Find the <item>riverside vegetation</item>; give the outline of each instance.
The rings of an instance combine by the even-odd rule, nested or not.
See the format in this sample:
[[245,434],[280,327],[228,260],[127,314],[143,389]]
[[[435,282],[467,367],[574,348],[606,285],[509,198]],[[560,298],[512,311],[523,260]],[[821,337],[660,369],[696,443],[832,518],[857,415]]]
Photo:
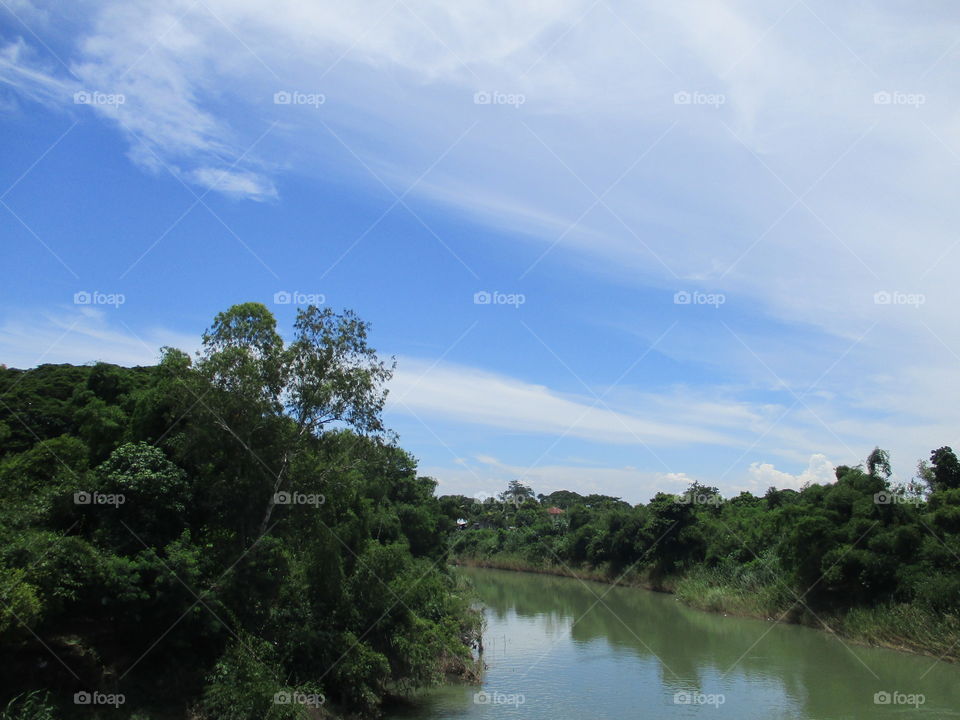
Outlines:
[[217,315],[196,358],[167,347],[157,367],[44,365],[28,371],[0,368],[0,639],[4,671],[0,677],[0,719],[38,720],[63,717],[269,719],[377,714],[383,701],[452,676],[476,676],[471,647],[478,643],[482,617],[471,608],[471,596],[443,563],[453,522],[441,509],[431,479],[417,476],[415,461],[385,432],[380,417],[392,368],[367,345],[368,326],[354,315],[311,307],[298,311],[293,341],[285,345],[266,306],[247,302]]
[[761,498],[748,492],[724,499],[717,489],[695,483],[681,495],[658,493],[648,504],[632,506],[618,498],[561,491],[542,496],[516,480],[498,497],[441,496],[444,512],[468,521],[452,540],[452,555],[462,564],[561,574],[673,592],[684,603],[706,610],[812,625],[860,642],[930,654],[956,661],[960,652],[960,466],[951,447],[941,447],[919,464],[917,478],[904,485],[892,485],[888,453],[875,448],[863,466],[835,468],[836,483],[808,485],[799,491],[770,489]]

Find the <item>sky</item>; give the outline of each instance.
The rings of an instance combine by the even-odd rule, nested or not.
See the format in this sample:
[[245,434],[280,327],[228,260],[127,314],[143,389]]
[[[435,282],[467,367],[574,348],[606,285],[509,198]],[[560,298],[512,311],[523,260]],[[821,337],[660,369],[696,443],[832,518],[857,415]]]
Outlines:
[[559,489],[612,494],[636,503],[697,480],[731,493],[832,481],[834,465],[860,463],[876,445],[890,451],[896,480],[907,481],[932,449],[957,442],[960,368],[958,182],[960,178],[960,6],[922,0],[913,3],[731,0],[618,3],[607,0],[359,0],[355,3],[233,0],[0,0],[0,363],[21,368],[50,362],[152,364],[164,345],[194,351],[215,314],[240,301],[264,302],[288,335],[298,303],[353,309],[372,324],[371,344],[398,363],[384,417],[444,493],[494,493],[516,478],[544,494]]

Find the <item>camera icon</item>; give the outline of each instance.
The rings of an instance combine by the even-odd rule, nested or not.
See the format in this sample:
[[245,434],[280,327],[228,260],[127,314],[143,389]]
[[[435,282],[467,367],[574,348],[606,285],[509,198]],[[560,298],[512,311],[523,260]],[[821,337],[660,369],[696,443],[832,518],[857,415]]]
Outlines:
[[273,700],[275,704],[291,704],[291,694],[286,691],[280,691],[275,694]]
[[292,500],[291,493],[287,492],[280,492],[274,494],[273,499],[275,504],[280,505],[287,505],[291,504]]
[[880,305],[887,305],[891,304],[892,298],[891,294],[886,291],[879,291],[874,294],[873,298],[875,304]]
[[874,500],[875,504],[886,505],[893,503],[893,497],[890,493],[884,492],[879,492],[874,494]]
[[874,703],[878,705],[887,705],[891,704],[892,698],[891,694],[886,691],[880,691],[874,694]]
[[292,100],[292,96],[290,92],[284,91],[279,91],[274,93],[273,100],[274,104],[281,105],[287,105],[291,104]]
[[674,104],[681,105],[687,105],[691,104],[692,100],[692,96],[690,92],[686,91],[679,91],[673,94],[673,98]]
[[891,104],[892,100],[892,94],[886,91],[881,91],[874,93],[873,98],[874,103],[878,105],[887,105]]
[[292,300],[292,296],[290,292],[284,291],[279,291],[274,293],[273,300],[275,304],[284,305],[291,304]]
[[487,305],[491,304],[492,296],[490,292],[484,291],[480,291],[473,294],[473,300],[474,304],[481,305]]
[[475,502],[483,504],[487,500],[493,497],[492,495],[484,491],[479,491],[473,495]]
[[89,692],[81,691],[74,694],[73,698],[74,704],[81,705],[87,705],[91,704],[92,700],[92,696]]
[[73,94],[73,99],[75,104],[82,104],[86,105],[91,104],[93,98],[91,93],[87,91],[78,91]]
[[679,291],[674,294],[673,299],[674,304],[683,305],[687,305],[691,303],[692,299],[691,293],[687,291],[683,290],[684,291]]
[[80,291],[73,294],[73,300],[74,304],[79,305],[87,305],[91,304],[92,296],[90,292],[84,291]]
[[92,497],[91,493],[83,491],[84,492],[80,492],[74,493],[73,498],[75,505],[90,505],[92,502]]
[[486,91],[479,91],[474,94],[473,99],[474,104],[480,105],[484,105],[491,104],[492,100],[492,96],[490,92]]
[[684,705],[692,703],[692,696],[690,692],[686,691],[679,691],[674,694],[674,704],[684,704]]
[[484,691],[480,691],[475,693],[473,697],[474,704],[484,705],[491,704],[492,700],[490,693]]

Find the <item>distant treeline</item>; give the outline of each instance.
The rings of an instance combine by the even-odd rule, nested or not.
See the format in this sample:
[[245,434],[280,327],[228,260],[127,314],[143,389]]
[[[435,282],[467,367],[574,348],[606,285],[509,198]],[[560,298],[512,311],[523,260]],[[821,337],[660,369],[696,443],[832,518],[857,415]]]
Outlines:
[[0,655],[0,718],[114,717],[180,717],[224,719],[330,717],[332,713],[376,713],[384,698],[439,681],[448,673],[472,674],[471,645],[477,641],[481,619],[443,561],[454,522],[441,512],[431,479],[417,476],[415,459],[389,441],[379,420],[391,367],[367,345],[367,325],[352,314],[309,308],[298,313],[294,341],[285,345],[267,308],[244,303],[217,316],[196,359],[169,347],[156,367],[44,365],[28,371],[0,368]]
[[449,517],[465,520],[451,542],[453,555],[464,562],[616,580],[676,591],[683,600],[701,608],[798,621],[823,626],[868,642],[957,657],[960,638],[960,463],[951,447],[941,447],[919,465],[917,477],[905,485],[892,485],[888,453],[876,448],[862,466],[835,468],[836,483],[806,486],[801,491],[769,489],[761,498],[747,492],[725,499],[716,488],[694,483],[682,494],[658,493],[649,503],[632,506],[618,498],[561,491],[539,496],[516,480],[497,498],[440,497],[440,505]]

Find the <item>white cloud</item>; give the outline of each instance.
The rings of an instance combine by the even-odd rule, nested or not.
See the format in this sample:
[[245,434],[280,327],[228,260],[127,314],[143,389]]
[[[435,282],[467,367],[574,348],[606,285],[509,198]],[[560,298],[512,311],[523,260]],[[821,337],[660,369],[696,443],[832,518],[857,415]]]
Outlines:
[[[652,283],[676,282],[656,258],[682,277],[704,277],[786,319],[807,322],[848,337],[871,317],[915,335],[916,319],[878,314],[869,297],[888,283],[930,286],[921,276],[954,239],[944,218],[956,217],[951,193],[957,174],[948,147],[957,127],[951,104],[956,92],[949,55],[935,64],[960,29],[956,20],[888,9],[838,9],[827,3],[696,2],[648,3],[622,8],[586,0],[393,4],[387,0],[355,4],[213,0],[206,3],[98,2],[67,60],[84,88],[125,94],[121,109],[94,109],[129,137],[132,157],[149,168],[168,164],[210,188],[210,169],[225,170],[276,120],[282,123],[219,189],[256,200],[274,195],[272,173],[285,165],[326,176],[363,170],[326,131],[332,126],[359,156],[401,191],[465,129],[480,120],[451,163],[435,167],[419,189],[502,226],[515,225],[564,250],[602,257],[628,277]],[[675,129],[603,200],[625,223],[598,208],[565,233],[594,199],[578,178],[599,194],[675,122]],[[473,105],[473,92],[484,89],[523,93],[528,99],[520,110]],[[286,88],[327,95],[322,110],[273,105],[273,93]],[[921,108],[875,105],[873,93],[888,87],[927,94]],[[674,105],[673,93],[685,89],[725,94],[720,109]],[[924,310],[932,325],[948,316],[957,294],[950,292]],[[815,182],[815,190],[773,227],[777,218]],[[46,71],[36,76],[36,93],[55,79]],[[881,44],[894,29],[910,43]],[[16,60],[20,75],[32,72],[28,57]]]
[[48,105],[60,105],[72,99],[72,93],[75,86],[71,81],[57,78],[49,70],[49,64],[44,65],[37,56],[36,51],[21,38],[7,43],[0,47],[0,81],[32,101]]
[[117,321],[111,314],[119,311],[88,308],[70,309],[47,313],[9,314],[0,327],[0,362],[10,367],[27,368],[46,363],[86,364],[101,361],[127,366],[155,364],[159,360],[161,347],[170,346],[192,353],[199,344],[197,338],[160,328],[139,328],[135,331]]
[[[261,173],[253,149],[257,135],[242,141],[229,122],[204,106],[217,91],[215,38],[208,37],[216,22],[211,16],[187,18],[185,3],[164,7],[135,3],[102,3],[93,26],[78,42],[76,54],[65,60],[67,67],[41,59],[48,50],[32,46],[30,36],[9,43],[0,50],[0,80],[34,101],[60,106],[72,112],[91,112],[115,127],[129,142],[129,157],[136,163],[153,172],[165,172],[231,196],[260,200],[276,195],[272,181]],[[76,102],[77,93],[112,98],[104,102]],[[214,69],[214,76],[205,74],[207,69]]]
[[[912,7],[720,0],[618,5],[581,0],[508,2],[301,2],[112,0],[88,4],[73,39],[56,46],[76,78],[55,63],[28,33],[0,50],[0,79],[25,98],[95,114],[124,134],[135,162],[234,197],[272,199],[280,167],[336,180],[366,173],[352,151],[400,193],[470,127],[471,131],[411,194],[447,205],[551,250],[550,255],[623,282],[675,290],[692,278],[728,293],[727,308],[771,324],[744,341],[798,395],[829,369],[820,386],[832,399],[810,397],[770,433],[771,452],[842,457],[878,441],[911,460],[955,433],[960,394],[955,378],[960,329],[954,318],[960,295],[955,279],[958,164],[956,17]],[[575,423],[574,435],[600,442],[729,442],[730,434],[762,433],[786,406],[722,397],[717,388],[693,388],[681,403],[677,393],[656,392],[608,410],[536,385],[484,371],[439,369],[410,395],[413,411],[514,430],[558,434]],[[774,383],[749,351],[739,359],[702,337],[697,326],[679,349],[672,335],[661,348],[694,364],[708,362]],[[271,101],[278,89],[324,93],[322,108],[278,106]],[[78,89],[124,94],[124,105],[75,108],[70,97]],[[521,108],[473,104],[478,89],[524,94]],[[877,291],[923,292],[927,300],[921,308],[877,304]],[[678,90],[723,94],[721,107],[673,104]],[[878,91],[920,93],[922,105],[875,104]],[[16,8],[41,13],[59,4],[20,2]],[[596,197],[630,169],[590,213]],[[346,152],[327,130],[334,129],[351,150]]]
[[276,189],[268,179],[255,173],[243,172],[233,172],[228,170],[204,167],[192,171],[189,176],[195,183],[209,190],[213,190],[243,198],[255,200],[263,200],[277,197]]
[[445,364],[433,365],[424,361],[409,358],[402,360],[392,382],[389,410],[427,415],[456,421],[530,433],[581,438],[601,443],[626,444],[672,444],[685,443],[730,444],[733,438],[701,426],[677,424],[611,410],[593,398],[566,396],[543,386],[473,368]]
[[809,460],[808,467],[802,472],[796,475],[777,470],[772,463],[752,462],[748,469],[749,485],[748,489],[755,494],[762,494],[767,488],[772,486],[781,489],[798,489],[808,484],[832,484],[836,479],[834,471],[834,465],[824,454],[813,454]]

